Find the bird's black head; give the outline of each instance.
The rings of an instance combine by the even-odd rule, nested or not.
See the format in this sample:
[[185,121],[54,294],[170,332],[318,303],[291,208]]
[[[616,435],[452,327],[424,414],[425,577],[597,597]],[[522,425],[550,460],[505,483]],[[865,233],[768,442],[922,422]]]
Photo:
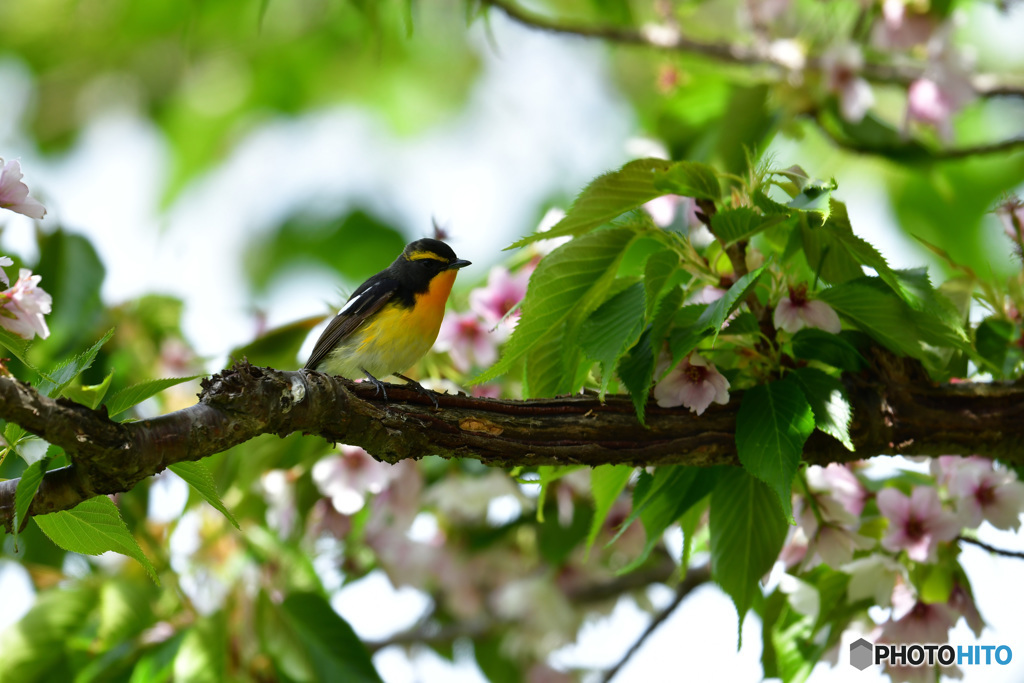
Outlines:
[[414,241],[406,246],[398,261],[425,267],[435,272],[439,272],[444,270],[455,269],[470,265],[470,262],[458,258],[453,250],[446,243],[430,238],[425,238]]
[[416,291],[424,291],[435,276],[445,271],[454,270],[470,265],[469,261],[458,258],[453,250],[446,243],[430,238],[423,238],[415,241],[407,245],[402,253],[391,266],[392,275]]

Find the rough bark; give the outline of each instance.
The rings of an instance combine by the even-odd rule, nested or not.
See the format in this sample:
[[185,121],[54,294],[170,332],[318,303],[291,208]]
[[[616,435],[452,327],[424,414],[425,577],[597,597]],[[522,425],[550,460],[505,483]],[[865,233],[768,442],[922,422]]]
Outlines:
[[[92,496],[125,491],[176,462],[195,460],[229,449],[262,434],[286,435],[301,432],[362,447],[388,463],[428,455],[474,458],[494,467],[572,464],[695,465],[738,464],[735,448],[735,420],[744,394],[735,391],[728,405],[711,407],[699,418],[682,408],[667,409],[648,403],[646,426],[639,425],[629,398],[613,396],[602,402],[592,395],[520,401],[438,395],[436,409],[429,397],[399,385],[388,387],[388,401],[371,386],[307,371],[280,371],[242,363],[204,381],[198,404],[157,418],[122,424],[111,421],[103,410],[94,411],[64,399],[42,398],[31,386],[12,378],[0,378],[0,416],[65,449],[72,465],[46,473],[27,516],[67,509]],[[978,454],[1024,465],[1024,386],[1017,384],[933,384],[915,362],[877,351],[869,370],[843,378],[855,415],[850,432],[857,451],[851,453],[832,437],[816,431],[805,446],[803,459],[809,463],[843,462],[885,454],[917,455]],[[0,522],[11,528],[17,480],[0,481]]]

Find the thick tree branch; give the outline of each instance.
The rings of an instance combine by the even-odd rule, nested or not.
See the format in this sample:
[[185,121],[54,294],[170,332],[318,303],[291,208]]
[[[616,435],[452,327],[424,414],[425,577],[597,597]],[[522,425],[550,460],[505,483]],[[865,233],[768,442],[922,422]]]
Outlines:
[[[668,24],[638,28],[607,25],[595,25],[545,17],[522,8],[512,0],[481,0],[483,5],[498,8],[514,21],[538,29],[556,33],[599,39],[620,44],[641,46],[661,50],[694,54],[732,64],[773,67],[785,71],[792,71],[792,65],[784,58],[772,53],[769,45],[749,45],[715,42],[706,42],[686,37],[677,27]],[[870,81],[907,85],[926,74],[927,64],[899,64],[868,62],[861,68],[859,75]],[[1024,97],[1024,83],[1007,81],[993,74],[975,74],[970,81],[976,94],[982,97],[1007,96]],[[820,55],[809,55],[804,68],[815,70],[822,70],[822,59]]]
[[[125,491],[176,462],[198,460],[265,434],[308,433],[359,446],[388,463],[428,455],[474,458],[494,467],[580,464],[693,465],[738,464],[735,448],[735,423],[743,392],[734,392],[728,406],[712,406],[701,416],[648,404],[646,428],[638,424],[630,399],[610,396],[603,404],[593,395],[519,401],[439,395],[436,410],[428,397],[401,386],[388,387],[388,403],[371,386],[307,371],[280,371],[242,363],[205,381],[199,404],[157,418],[121,424],[71,401],[47,399],[19,380],[0,377],[0,416],[64,449],[73,464],[46,474],[30,509],[29,516],[70,508],[91,496]],[[809,463],[845,462],[882,454],[924,455],[978,454],[1024,464],[1024,385],[966,383],[940,386],[930,382],[917,363],[876,350],[871,370],[844,378],[854,412],[851,436],[857,452],[850,452],[830,436],[815,432],[804,447],[804,460]],[[0,521],[10,529],[18,480],[0,481]]]

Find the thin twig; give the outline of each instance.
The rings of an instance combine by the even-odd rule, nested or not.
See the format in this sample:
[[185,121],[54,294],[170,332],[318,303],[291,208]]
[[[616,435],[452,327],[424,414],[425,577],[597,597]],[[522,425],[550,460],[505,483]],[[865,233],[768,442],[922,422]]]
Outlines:
[[[750,45],[704,42],[686,37],[676,27],[665,25],[639,28],[581,23],[547,18],[522,8],[510,0],[481,0],[483,5],[498,8],[510,18],[519,23],[541,30],[603,40],[620,44],[641,46],[659,50],[695,54],[728,63],[749,66],[768,66],[789,72],[793,70],[792,65],[785,60],[773,55],[767,45]],[[858,74],[871,82],[907,85],[926,74],[927,65],[923,63],[909,64],[888,64],[867,62]],[[995,74],[975,74],[971,80],[974,91],[979,97],[1009,96],[1024,97],[1024,84],[1004,82]],[[820,55],[809,55],[805,61],[805,69],[822,70],[822,59]]]
[[655,615],[649,625],[620,660],[616,664],[606,671],[602,679],[603,683],[609,683],[628,662],[660,625],[664,623],[694,589],[710,580],[710,568],[706,565],[698,569],[691,570],[677,589],[676,594],[671,603]]
[[1001,549],[990,545],[979,540],[964,536],[959,536],[956,540],[974,545],[994,554],[1006,557],[1024,559],[1024,552]]

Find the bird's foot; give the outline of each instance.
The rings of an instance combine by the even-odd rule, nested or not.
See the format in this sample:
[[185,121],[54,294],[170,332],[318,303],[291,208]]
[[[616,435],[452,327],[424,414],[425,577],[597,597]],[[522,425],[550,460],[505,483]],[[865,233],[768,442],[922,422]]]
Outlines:
[[405,381],[408,386],[431,400],[435,408],[438,409],[439,405],[434,392],[427,389],[415,380],[398,373],[393,373],[393,375]]
[[382,394],[385,401],[389,401],[385,387],[385,383],[379,380],[364,369],[361,371],[363,371],[368,381],[374,385],[377,391],[376,394]]

